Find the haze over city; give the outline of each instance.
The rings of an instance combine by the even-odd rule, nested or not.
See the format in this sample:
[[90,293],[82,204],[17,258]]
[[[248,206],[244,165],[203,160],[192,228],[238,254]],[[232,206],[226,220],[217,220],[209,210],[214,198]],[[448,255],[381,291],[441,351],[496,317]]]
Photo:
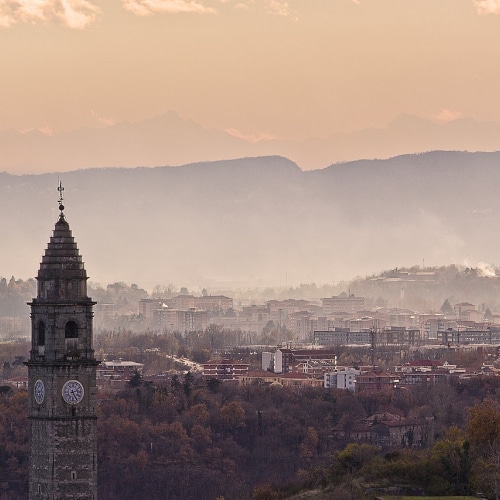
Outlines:
[[[39,248],[31,243],[34,236],[45,242],[45,224],[34,220],[34,211],[45,214],[53,202],[58,175],[65,181],[69,218],[74,223],[97,282],[128,280],[151,288],[155,283],[297,285],[302,282],[330,283],[402,265],[494,265],[496,238],[487,229],[499,213],[490,195],[495,157],[423,155],[420,160],[403,157],[385,163],[361,164],[353,161],[438,150],[496,151],[500,150],[500,106],[494,99],[500,84],[498,65],[500,2],[495,0],[286,2],[277,0],[235,1],[231,0],[23,1],[0,2],[0,30],[3,74],[0,98],[0,169],[5,171],[1,188],[9,244],[4,240],[0,275],[32,276]],[[145,167],[175,166],[179,173],[142,169],[127,176],[120,168],[106,173],[101,167]],[[24,205],[14,227],[7,217],[12,206]],[[257,158],[220,164],[222,159]],[[68,171],[100,169],[72,175]]]

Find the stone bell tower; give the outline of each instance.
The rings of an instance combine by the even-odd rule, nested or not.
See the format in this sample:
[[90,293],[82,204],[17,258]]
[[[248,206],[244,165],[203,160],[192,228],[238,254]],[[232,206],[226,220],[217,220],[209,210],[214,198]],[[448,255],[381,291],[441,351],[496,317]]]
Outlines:
[[95,303],[87,295],[87,276],[82,259],[63,211],[63,186],[58,183],[60,215],[41,262],[37,277],[37,296],[30,304],[32,329],[30,359],[27,363],[29,380],[30,461],[29,500],[97,499],[96,376],[96,366],[100,363],[94,358],[93,341],[93,307]]

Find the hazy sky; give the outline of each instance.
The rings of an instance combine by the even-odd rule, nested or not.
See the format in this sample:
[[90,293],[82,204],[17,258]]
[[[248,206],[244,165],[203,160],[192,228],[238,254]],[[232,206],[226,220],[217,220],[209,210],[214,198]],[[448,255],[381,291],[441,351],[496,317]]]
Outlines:
[[37,128],[52,133],[125,121],[137,122],[172,110],[209,128],[216,128],[251,138],[272,137],[297,139],[386,125],[402,112],[443,121],[466,116],[482,121],[500,121],[500,0],[98,0],[0,0],[0,130]]

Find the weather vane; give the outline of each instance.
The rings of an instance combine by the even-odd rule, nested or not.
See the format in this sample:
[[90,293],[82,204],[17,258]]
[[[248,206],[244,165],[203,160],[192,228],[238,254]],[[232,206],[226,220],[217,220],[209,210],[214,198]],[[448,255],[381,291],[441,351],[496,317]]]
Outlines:
[[59,185],[57,189],[59,192],[59,198],[58,202],[59,204],[59,210],[62,212],[64,210],[63,199],[63,195],[64,187],[62,186],[62,182],[59,178]]

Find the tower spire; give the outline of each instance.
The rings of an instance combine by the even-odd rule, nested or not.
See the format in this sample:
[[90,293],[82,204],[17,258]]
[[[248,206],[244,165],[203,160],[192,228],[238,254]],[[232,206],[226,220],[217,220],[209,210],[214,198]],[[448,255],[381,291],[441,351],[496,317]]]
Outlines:
[[63,211],[65,207],[64,208],[63,202],[64,198],[63,197],[64,187],[62,186],[62,182],[59,177],[58,180],[58,187],[57,189],[59,193],[59,198],[58,202],[59,206],[59,210],[61,211],[61,216],[63,216]]

